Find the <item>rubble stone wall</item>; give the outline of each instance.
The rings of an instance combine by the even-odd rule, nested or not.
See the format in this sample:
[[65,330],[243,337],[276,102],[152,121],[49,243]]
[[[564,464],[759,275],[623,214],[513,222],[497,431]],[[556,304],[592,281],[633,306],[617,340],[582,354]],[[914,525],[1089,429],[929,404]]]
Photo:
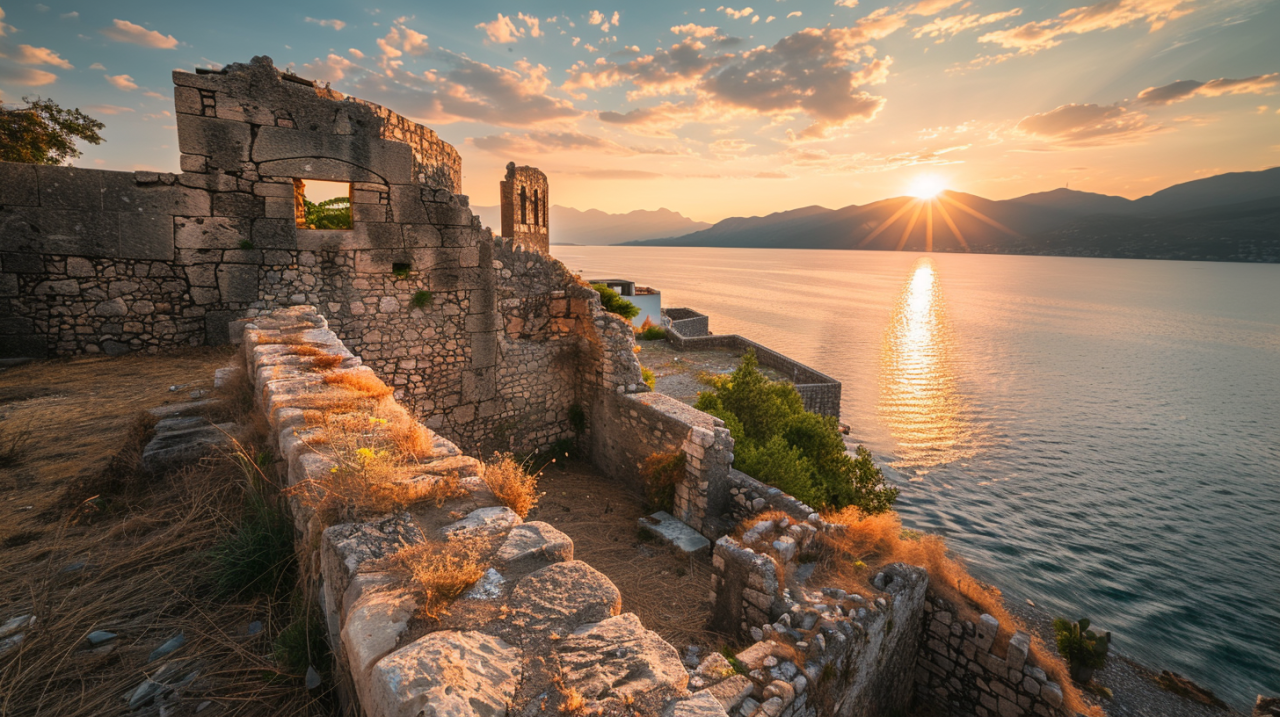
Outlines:
[[675,330],[683,338],[690,338],[701,337],[710,335],[709,326],[709,317],[694,310],[687,308],[672,307],[661,310],[668,323],[668,327]]
[[1063,691],[1030,657],[1030,635],[1019,630],[1010,638],[1004,655],[996,654],[994,642],[1000,626],[994,617],[984,614],[976,621],[962,619],[952,603],[931,592],[925,605],[924,632],[915,668],[917,703],[935,706],[950,717],[1070,717],[1071,712],[1063,708]]

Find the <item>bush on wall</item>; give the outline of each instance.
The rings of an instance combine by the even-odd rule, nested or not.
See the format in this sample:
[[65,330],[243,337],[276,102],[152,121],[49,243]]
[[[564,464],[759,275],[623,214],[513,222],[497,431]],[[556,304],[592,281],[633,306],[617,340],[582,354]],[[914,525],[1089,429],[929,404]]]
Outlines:
[[815,508],[822,509],[855,506],[869,514],[881,513],[891,508],[898,494],[897,488],[890,487],[864,447],[857,447],[856,457],[848,455],[836,418],[805,411],[802,398],[791,384],[771,381],[759,371],[755,351],[748,351],[734,374],[714,378],[713,391],[700,393],[695,407],[724,420],[735,441],[734,467],[755,478],[778,488]]
[[600,295],[603,308],[609,312],[630,320],[639,314],[640,309],[604,284],[593,284],[592,288]]

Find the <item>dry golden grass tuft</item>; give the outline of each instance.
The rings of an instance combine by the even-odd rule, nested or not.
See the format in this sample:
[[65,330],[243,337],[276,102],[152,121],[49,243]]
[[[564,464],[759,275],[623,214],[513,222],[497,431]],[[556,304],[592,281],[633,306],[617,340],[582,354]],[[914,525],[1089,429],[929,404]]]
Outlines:
[[[1015,631],[1026,628],[1022,622],[1006,610],[1000,591],[973,578],[958,558],[949,555],[944,540],[939,536],[915,533],[903,529],[898,515],[893,512],[867,516],[853,506],[823,515],[828,522],[846,526],[842,531],[822,534],[823,554],[814,577],[818,584],[835,586],[865,595],[871,593],[870,580],[882,565],[898,562],[924,567],[929,571],[931,587],[955,605],[965,619],[976,620],[981,613],[990,614],[1000,622],[1000,629],[995,645],[1004,649]],[[1067,667],[1054,651],[1033,634],[1031,652],[1036,664],[1062,686],[1066,708],[1094,717],[1103,717],[1099,709],[1086,703],[1070,678]]]
[[312,371],[321,372],[335,369],[343,363],[344,358],[339,355],[316,355],[309,361],[308,366]]
[[523,519],[536,504],[541,496],[537,490],[538,474],[531,474],[526,470],[526,465],[518,461],[510,454],[495,454],[494,459],[486,466],[484,478],[487,485],[498,499]]
[[418,595],[419,613],[423,618],[434,619],[447,613],[447,607],[483,576],[486,566],[481,560],[482,546],[474,543],[452,541],[447,543],[427,542],[404,546],[397,552],[381,560],[378,567],[402,579]]
[[585,699],[581,693],[574,688],[564,688],[560,687],[561,701],[558,710],[561,714],[574,715],[584,714],[586,707]]
[[369,398],[383,398],[391,395],[394,391],[382,381],[366,371],[348,370],[329,373],[324,377],[325,383],[350,390]]
[[312,357],[327,356],[328,354],[321,349],[310,345],[299,345],[294,348],[293,352],[295,355],[302,356]]

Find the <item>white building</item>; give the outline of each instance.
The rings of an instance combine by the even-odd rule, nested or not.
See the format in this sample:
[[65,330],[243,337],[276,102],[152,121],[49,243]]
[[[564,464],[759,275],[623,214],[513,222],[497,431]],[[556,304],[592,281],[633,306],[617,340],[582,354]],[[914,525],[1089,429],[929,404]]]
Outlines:
[[604,284],[641,310],[632,320],[634,327],[641,327],[647,318],[653,326],[662,326],[661,307],[661,297],[660,292],[652,288],[643,286],[637,286],[634,282],[620,279],[593,279],[588,281],[593,285]]

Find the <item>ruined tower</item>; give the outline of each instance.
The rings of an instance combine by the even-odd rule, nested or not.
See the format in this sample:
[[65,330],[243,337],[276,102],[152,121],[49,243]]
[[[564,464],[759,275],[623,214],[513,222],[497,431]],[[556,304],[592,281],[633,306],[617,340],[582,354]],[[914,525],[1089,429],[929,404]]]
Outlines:
[[525,166],[517,167],[513,161],[507,164],[505,179],[500,182],[501,211],[501,234],[527,249],[536,249],[545,253],[549,251],[549,207],[548,184],[546,175],[536,168]]

